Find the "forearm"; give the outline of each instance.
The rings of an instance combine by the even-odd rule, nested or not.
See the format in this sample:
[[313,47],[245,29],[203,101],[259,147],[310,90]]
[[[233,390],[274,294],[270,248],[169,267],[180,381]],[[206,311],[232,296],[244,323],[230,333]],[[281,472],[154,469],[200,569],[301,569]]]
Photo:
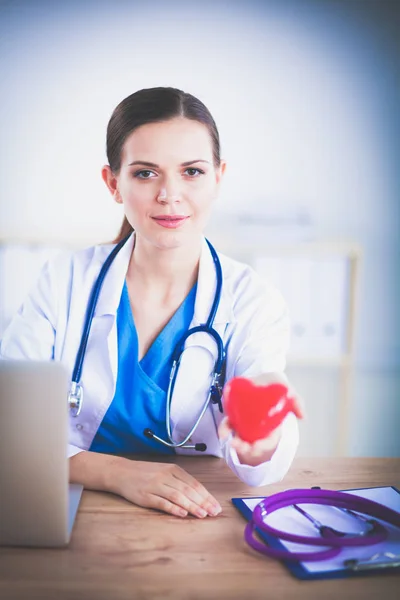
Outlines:
[[87,489],[112,492],[118,494],[120,493],[120,489],[119,482],[130,461],[122,457],[104,454],[88,451],[84,451],[77,454],[69,459],[69,479],[71,483],[80,483]]

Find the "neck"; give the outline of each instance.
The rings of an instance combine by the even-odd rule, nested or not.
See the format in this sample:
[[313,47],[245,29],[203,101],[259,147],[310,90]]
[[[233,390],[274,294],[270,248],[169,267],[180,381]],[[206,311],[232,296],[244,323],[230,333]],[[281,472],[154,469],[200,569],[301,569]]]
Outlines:
[[202,240],[200,238],[190,246],[186,245],[181,247],[168,249],[160,249],[148,243],[139,236],[136,236],[134,249],[131,256],[127,274],[128,281],[146,291],[156,291],[163,298],[182,293],[188,293],[197,280]]

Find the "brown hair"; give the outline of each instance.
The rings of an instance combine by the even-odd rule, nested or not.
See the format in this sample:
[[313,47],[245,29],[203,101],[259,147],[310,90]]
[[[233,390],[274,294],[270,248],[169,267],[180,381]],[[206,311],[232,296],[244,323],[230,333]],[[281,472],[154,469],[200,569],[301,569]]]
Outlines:
[[[158,88],[143,89],[136,92],[127,97],[115,108],[108,124],[107,131],[106,151],[109,164],[112,171],[115,175],[120,171],[122,150],[127,137],[136,129],[142,125],[157,122],[162,122],[177,117],[183,117],[200,122],[208,128],[212,140],[214,164],[217,168],[220,164],[220,143],[218,130],[212,115],[204,104],[194,96],[175,88],[167,87],[156,87]],[[120,230],[113,243],[117,243],[134,230],[125,216]]]

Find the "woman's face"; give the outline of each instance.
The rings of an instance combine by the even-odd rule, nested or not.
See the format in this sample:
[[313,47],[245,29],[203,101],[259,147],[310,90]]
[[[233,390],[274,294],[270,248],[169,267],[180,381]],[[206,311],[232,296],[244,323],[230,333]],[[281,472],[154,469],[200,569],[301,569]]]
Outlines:
[[175,118],[164,122],[142,125],[127,138],[123,148],[120,173],[114,176],[109,167],[104,167],[103,176],[116,201],[123,204],[127,219],[135,230],[138,237],[160,248],[174,248],[198,241],[206,223],[213,203],[216,198],[221,178],[225,169],[225,162],[216,168],[213,162],[213,151],[211,138],[207,127],[199,122],[183,118]]

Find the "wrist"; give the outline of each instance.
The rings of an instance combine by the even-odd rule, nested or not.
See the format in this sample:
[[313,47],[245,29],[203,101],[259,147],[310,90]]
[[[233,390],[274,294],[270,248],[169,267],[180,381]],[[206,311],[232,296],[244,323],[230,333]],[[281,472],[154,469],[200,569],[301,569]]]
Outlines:
[[129,476],[129,468],[131,465],[132,461],[123,457],[117,456],[109,456],[103,474],[103,480],[104,490],[118,495],[123,496],[124,484]]

